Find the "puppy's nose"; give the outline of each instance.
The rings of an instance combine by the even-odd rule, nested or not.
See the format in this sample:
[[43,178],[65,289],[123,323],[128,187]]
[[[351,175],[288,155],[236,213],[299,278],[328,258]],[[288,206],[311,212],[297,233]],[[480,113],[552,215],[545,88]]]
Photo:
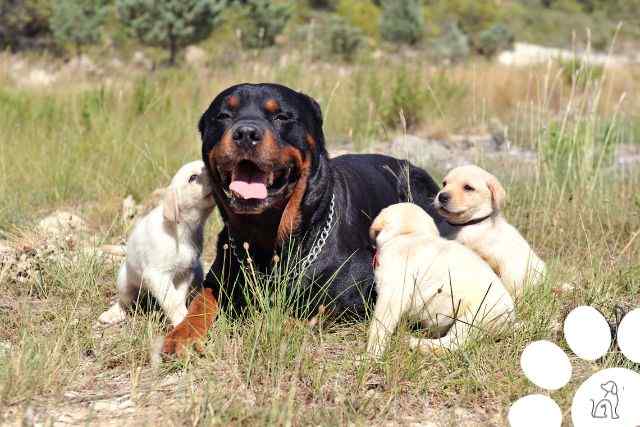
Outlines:
[[441,204],[447,204],[450,199],[450,194],[446,192],[442,192],[438,195],[438,199]]
[[239,145],[244,146],[251,147],[257,145],[262,139],[262,132],[255,125],[249,124],[239,125],[233,132],[232,137],[235,143]]

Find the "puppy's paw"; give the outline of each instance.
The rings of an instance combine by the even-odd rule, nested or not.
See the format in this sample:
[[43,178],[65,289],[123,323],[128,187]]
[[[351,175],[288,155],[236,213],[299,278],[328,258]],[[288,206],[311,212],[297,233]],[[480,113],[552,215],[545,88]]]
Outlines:
[[108,310],[104,312],[99,316],[98,321],[101,325],[105,326],[109,326],[114,325],[123,321],[126,319],[126,313],[119,303],[114,303]]

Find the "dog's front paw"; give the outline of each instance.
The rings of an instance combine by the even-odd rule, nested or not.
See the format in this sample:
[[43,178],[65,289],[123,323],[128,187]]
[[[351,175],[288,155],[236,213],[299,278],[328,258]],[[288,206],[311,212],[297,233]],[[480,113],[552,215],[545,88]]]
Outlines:
[[188,349],[194,348],[199,353],[204,352],[201,335],[196,332],[188,322],[182,322],[173,329],[165,338],[162,346],[161,353],[166,359],[172,356],[182,357]]

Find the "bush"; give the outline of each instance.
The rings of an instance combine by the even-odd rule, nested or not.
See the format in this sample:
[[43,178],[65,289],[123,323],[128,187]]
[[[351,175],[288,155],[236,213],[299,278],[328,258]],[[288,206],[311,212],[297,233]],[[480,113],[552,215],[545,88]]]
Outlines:
[[53,3],[52,12],[50,20],[50,26],[57,41],[60,45],[73,44],[77,54],[81,54],[81,46],[98,42],[100,38],[100,30],[105,18],[107,10],[106,6],[103,0],[58,0]]
[[4,49],[8,48],[14,51],[31,48],[40,47],[46,47],[51,41],[51,34],[48,21],[51,11],[51,4],[50,0],[2,0],[0,3],[0,49]]
[[343,17],[347,22],[363,31],[367,36],[378,39],[379,33],[380,9],[370,1],[366,0],[339,0],[336,12],[339,16]]
[[453,62],[457,62],[467,57],[470,52],[469,42],[468,38],[455,23],[450,23],[445,28],[441,37],[436,40],[434,44],[434,51],[438,57],[447,59]]
[[263,48],[274,45],[276,37],[283,31],[292,14],[291,5],[288,3],[275,3],[270,0],[248,0],[243,15],[243,23],[240,37],[242,45],[247,48]]
[[392,128],[397,128],[400,123],[400,112],[404,117],[407,129],[410,129],[419,123],[427,100],[425,92],[419,89],[422,86],[419,78],[414,74],[410,75],[404,67],[394,74],[394,79],[391,85],[391,90],[389,98],[381,105],[381,118],[384,124]]
[[385,40],[397,43],[403,43],[412,45],[417,43],[421,39],[424,32],[424,20],[421,0],[386,0],[382,2],[382,15],[380,21],[380,33]]
[[562,76],[566,84],[575,86],[580,89],[584,89],[588,86],[598,82],[603,78],[604,72],[604,67],[600,65],[592,65],[579,59],[575,58],[571,60],[559,61]]
[[501,51],[510,49],[513,45],[515,38],[512,32],[505,26],[501,24],[495,24],[490,28],[481,32],[478,36],[477,45],[477,49],[478,53],[490,58],[494,56]]
[[329,10],[334,11],[336,8],[337,4],[337,0],[308,0],[309,5],[311,8],[325,10]]
[[353,60],[358,50],[362,45],[364,40],[362,32],[357,28],[351,25],[342,18],[338,17],[333,17],[328,24],[328,35],[329,39],[328,43],[331,53],[337,55],[341,56],[344,60],[349,61]]
[[220,13],[226,4],[225,0],[117,0],[117,7],[118,13],[124,25],[144,43],[153,46],[158,46],[169,50],[170,55],[169,64],[174,65],[179,51],[188,45],[199,41],[209,36],[217,23]]

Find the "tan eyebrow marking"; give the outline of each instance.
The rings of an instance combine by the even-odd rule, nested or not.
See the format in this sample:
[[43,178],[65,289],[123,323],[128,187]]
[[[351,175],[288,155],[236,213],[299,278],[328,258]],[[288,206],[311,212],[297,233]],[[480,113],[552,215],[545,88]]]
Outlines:
[[274,99],[269,99],[265,102],[264,106],[265,110],[269,112],[269,113],[273,113],[277,112],[280,108],[280,106],[278,102]]
[[227,98],[227,103],[228,107],[232,109],[236,109],[239,105],[240,104],[240,100],[237,96],[233,95]]

